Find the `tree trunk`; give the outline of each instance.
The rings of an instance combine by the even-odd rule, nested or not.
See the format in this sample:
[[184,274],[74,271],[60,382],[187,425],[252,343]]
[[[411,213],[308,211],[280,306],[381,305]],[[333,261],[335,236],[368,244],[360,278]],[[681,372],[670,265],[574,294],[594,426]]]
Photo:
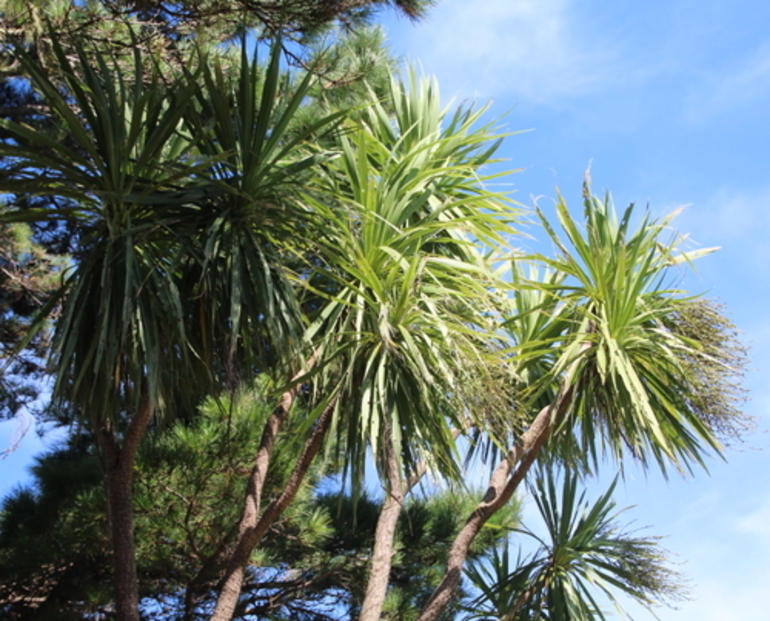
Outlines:
[[234,536],[238,524],[234,524],[230,532],[223,536],[216,550],[210,555],[200,558],[201,564],[200,568],[194,577],[189,581],[185,590],[183,621],[195,621],[198,617],[194,609],[203,594],[210,593],[213,588],[213,584],[217,582],[222,561],[231,537]]
[[[248,494],[259,494],[246,500],[235,545],[227,561],[227,566],[216,608],[210,620],[215,621],[228,621],[232,618],[240,596],[245,568],[253,551],[269,528],[294,498],[313,460],[318,453],[331,423],[332,416],[336,401],[336,397],[327,406],[316,423],[315,428],[303,451],[287,484],[280,496],[267,507],[262,517],[258,518],[262,490],[275,439],[274,435],[270,441],[270,449],[262,463],[264,470],[257,479],[259,486],[250,482]],[[263,442],[259,449],[261,453],[266,441],[263,434]],[[269,420],[264,433],[268,433]],[[253,471],[251,479],[255,479]]]
[[553,403],[540,410],[529,428],[520,436],[503,461],[495,469],[490,479],[488,488],[483,499],[476,507],[454,540],[449,550],[446,570],[441,582],[423,608],[417,621],[436,621],[451,600],[460,581],[463,567],[471,544],[487,520],[509,501],[535,461],[539,451],[566,410],[573,394],[573,388],[561,389]]
[[110,469],[107,475],[108,502],[114,565],[114,586],[117,618],[121,621],[139,621],[138,596],[138,584],[135,559],[135,549],[133,528],[132,475],[132,464],[119,463],[116,467]]
[[152,410],[148,397],[144,393],[137,411],[129,425],[121,446],[113,430],[109,426],[105,426],[97,430],[96,437],[104,458],[105,463],[109,518],[113,552],[116,616],[119,621],[139,621],[138,581],[136,567],[133,518],[133,466],[136,453],[152,416]]
[[393,441],[392,431],[388,425],[384,444],[388,482],[385,499],[377,523],[368,581],[359,621],[379,621],[388,587],[394,549],[395,533],[405,494],[405,483],[402,479]]

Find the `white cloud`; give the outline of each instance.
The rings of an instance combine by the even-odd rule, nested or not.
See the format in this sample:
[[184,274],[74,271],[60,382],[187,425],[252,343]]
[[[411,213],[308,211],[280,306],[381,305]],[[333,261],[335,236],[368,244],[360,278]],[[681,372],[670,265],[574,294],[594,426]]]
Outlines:
[[583,94],[590,91],[605,77],[607,59],[611,56],[605,46],[600,54],[593,52],[580,42],[591,37],[577,37],[578,25],[568,0],[486,0],[482,2],[469,2],[465,0],[444,0],[434,8],[426,22],[410,34],[408,45],[411,53],[419,59],[427,71],[438,75],[447,93],[463,96],[487,97],[504,95],[543,103],[565,95]]
[[[770,543],[770,497],[759,503],[750,502],[746,497],[729,499],[734,492],[709,490],[700,498],[687,498],[689,502],[674,541],[663,540],[664,546],[674,548],[678,556],[671,560],[684,563],[675,568],[683,573],[689,582],[691,600],[679,603],[676,610],[663,608],[656,611],[661,621],[721,621],[739,618],[743,621],[760,621],[766,618],[766,611],[757,606],[757,602],[764,601],[770,588],[770,575],[765,571]],[[747,505],[753,506],[751,512],[741,516]],[[709,485],[719,486],[718,481]]]
[[770,584],[761,569],[752,575],[748,575],[744,572],[732,571],[727,567],[725,573],[717,579],[709,579],[699,582],[697,599],[683,603],[679,609],[657,613],[661,621],[727,621],[731,620],[752,621],[766,621],[767,610],[759,603],[765,601]]
[[[697,586],[694,600],[683,604],[681,610],[670,615],[671,621],[721,621],[725,619],[740,619],[744,621],[759,621],[766,618],[766,609],[756,604],[765,600],[770,588],[770,574],[766,571],[768,554],[770,547],[770,497],[766,497],[763,502],[755,506],[755,510],[744,516],[733,516],[724,531],[720,522],[715,522],[712,534],[701,538],[687,553],[692,560],[686,567]],[[730,513],[730,509],[723,505],[718,511]],[[667,613],[660,616],[665,621],[670,617]]]
[[770,247],[767,243],[767,234],[770,229],[770,186],[765,185],[751,190],[741,190],[724,186],[713,193],[710,198],[687,208],[676,222],[677,228],[691,232],[691,236],[694,241],[705,246],[720,245],[723,250],[714,256],[723,266],[729,254],[731,268],[745,277],[750,274],[752,283],[757,286],[770,284]]
[[770,549],[770,497],[766,497],[764,503],[753,512],[740,518],[736,522],[735,527],[738,532],[750,535],[757,546],[763,546]]
[[697,123],[706,121],[717,114],[736,110],[749,104],[754,104],[770,95],[770,44],[763,43],[751,53],[744,56],[738,61],[730,65],[721,67],[718,71],[712,70],[705,73],[703,78],[695,83],[688,99],[688,120]]
[[602,94],[592,100],[592,107],[600,117],[654,115],[659,118],[675,114],[679,122],[702,124],[717,115],[761,100],[770,94],[770,43],[735,40],[727,50],[718,34],[736,15],[707,12],[700,16],[678,5],[665,9],[638,8],[629,12],[615,11],[596,4],[564,0],[486,0],[477,3],[466,0],[441,0],[415,29],[396,29],[411,57],[419,59],[428,73],[437,73],[445,93],[453,96],[503,99],[514,104],[522,102],[553,106],[582,96]]

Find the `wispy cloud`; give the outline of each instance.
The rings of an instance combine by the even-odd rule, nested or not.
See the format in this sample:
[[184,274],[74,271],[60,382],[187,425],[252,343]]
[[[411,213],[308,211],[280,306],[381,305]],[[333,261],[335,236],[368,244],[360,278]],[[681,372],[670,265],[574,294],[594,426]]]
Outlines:
[[738,519],[736,523],[736,527],[739,532],[750,535],[755,545],[764,547],[770,550],[770,496],[764,498],[764,501],[761,506],[757,507],[755,511]]
[[702,79],[695,81],[688,98],[688,120],[695,123],[707,122],[715,115],[734,111],[767,98],[770,94],[770,43],[763,43],[756,49],[730,63],[703,73]]
[[[705,204],[697,204],[686,210],[679,224],[692,233],[693,239],[705,245],[719,244],[723,249],[709,260],[710,267],[728,277],[733,286],[744,283],[736,293],[746,298],[747,304],[754,292],[749,289],[770,287],[770,246],[767,242],[767,234],[770,229],[770,186],[765,185],[747,191],[725,186],[716,191]],[[757,314],[763,325],[767,319],[766,309],[746,304],[746,308]],[[753,287],[747,288],[744,278],[748,278]],[[736,280],[737,275],[742,276]]]
[[478,3],[465,0],[441,0],[418,27],[400,32],[412,56],[418,58],[427,71],[438,75],[445,93],[463,97],[493,98],[551,106],[588,95],[607,95],[606,99],[593,97],[592,104],[601,116],[618,114],[618,108],[639,115],[652,110],[658,119],[675,114],[679,123],[683,121],[699,125],[726,111],[735,110],[770,97],[770,43],[761,43],[750,50],[738,45],[722,56],[715,15],[704,17],[678,10],[664,11],[665,19],[642,12],[644,28],[638,28],[629,17],[608,23],[591,5],[571,0],[487,0]]
[[429,72],[438,74],[442,84],[449,93],[487,97],[506,95],[542,103],[567,94],[573,95],[589,92],[606,77],[609,54],[605,48],[600,56],[581,42],[587,39],[576,36],[578,25],[571,10],[572,3],[567,0],[486,0],[482,2],[469,2],[465,0],[443,0],[432,12],[427,21],[409,35],[408,46]]
[[[663,608],[656,611],[661,621],[722,621],[726,619],[740,619],[744,621],[759,621],[766,618],[766,612],[751,603],[763,600],[770,587],[770,575],[765,571],[768,546],[770,546],[770,530],[767,519],[770,515],[770,497],[765,496],[757,501],[748,494],[741,494],[740,477],[736,480],[718,471],[714,480],[703,483],[691,483],[687,485],[701,491],[695,494],[687,494],[687,505],[676,505],[676,494],[664,491],[668,505],[658,507],[659,519],[668,523],[657,532],[673,534],[673,538],[663,540],[664,546],[672,550],[674,567],[684,575],[689,586],[691,599],[678,604],[676,610]],[[684,485],[675,486],[680,495],[687,493]],[[671,507],[676,507],[675,513],[670,514]]]
[[705,235],[711,238],[715,233],[722,242],[742,241],[744,250],[751,248],[763,254],[767,247],[766,236],[770,226],[770,186],[758,187],[750,191],[723,186],[703,205],[696,205],[686,210],[682,218],[701,235]]
[[[766,570],[767,553],[770,548],[770,496],[765,496],[763,502],[755,503],[753,512],[743,516],[734,516],[726,530],[719,531],[715,524],[711,537],[705,537],[689,551],[694,562],[689,564],[694,580],[698,582],[697,599],[686,604],[675,617],[679,620],[718,621],[738,618],[748,621],[759,621],[766,618],[766,610],[750,603],[765,601],[770,585],[770,575]],[[710,548],[716,553],[711,559],[707,553]],[[724,513],[725,506],[714,508]]]

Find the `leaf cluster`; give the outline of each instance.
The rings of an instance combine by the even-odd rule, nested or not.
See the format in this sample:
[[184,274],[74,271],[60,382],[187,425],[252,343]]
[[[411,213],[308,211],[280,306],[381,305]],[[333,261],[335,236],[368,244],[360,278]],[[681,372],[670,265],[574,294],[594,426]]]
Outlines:
[[353,481],[360,481],[366,452],[370,446],[381,470],[383,454],[380,439],[386,428],[391,433],[405,472],[410,473],[422,459],[444,474],[457,476],[452,429],[463,429],[472,413],[468,406],[478,395],[475,390],[494,367],[491,345],[495,340],[493,320],[499,283],[475,245],[479,243],[505,244],[505,238],[514,232],[510,222],[518,212],[503,195],[485,190],[479,168],[490,161],[500,139],[486,126],[478,126],[482,110],[459,109],[453,114],[442,108],[436,84],[411,75],[408,82],[392,79],[388,97],[393,112],[376,102],[349,120],[339,139],[340,155],[327,165],[327,200],[307,199],[327,223],[317,244],[323,262],[313,271],[332,285],[331,294],[307,332],[325,365],[314,379],[316,391],[338,395],[337,428],[348,455]]
[[618,217],[610,197],[596,198],[587,185],[584,190],[584,222],[581,228],[561,198],[555,208],[561,232],[540,212],[541,221],[557,251],[556,258],[539,255],[528,258],[548,269],[528,275],[513,265],[514,287],[506,329],[512,339],[520,407],[531,416],[554,400],[559,390],[568,395],[566,411],[549,444],[553,456],[585,468],[597,466],[601,454],[619,459],[626,454],[646,466],[654,462],[665,472],[668,466],[687,471],[695,464],[703,466],[706,451],[722,452],[722,439],[734,439],[751,424],[739,409],[743,396],[737,385],[747,361],[733,326],[716,305],[699,296],[692,296],[674,286],[677,268],[715,249],[682,251],[685,238],[670,232],[672,216],[657,222],[644,215],[637,221],[632,205]]
[[687,595],[678,574],[666,566],[667,558],[656,537],[629,532],[619,521],[620,514],[612,497],[618,479],[594,501],[589,501],[585,491],[580,491],[580,476],[565,470],[561,474],[541,468],[531,487],[531,493],[544,525],[544,533],[526,528],[515,531],[535,540],[539,546],[536,551],[513,562],[508,547],[493,554],[491,562],[473,562],[468,570],[469,579],[481,593],[467,605],[473,619],[495,619],[510,621],[529,619],[561,619],[590,620],[607,618],[604,601],[611,602],[622,615],[618,594],[623,594],[647,607],[680,600]]

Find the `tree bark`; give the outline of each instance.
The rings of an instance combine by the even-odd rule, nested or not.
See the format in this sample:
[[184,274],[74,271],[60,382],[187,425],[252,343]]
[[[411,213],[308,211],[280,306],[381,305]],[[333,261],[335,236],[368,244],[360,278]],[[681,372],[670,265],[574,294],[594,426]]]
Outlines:
[[96,437],[104,457],[108,503],[109,519],[113,552],[116,616],[119,621],[139,621],[138,581],[136,567],[133,516],[133,466],[136,453],[152,416],[152,409],[146,392],[140,399],[139,407],[129,425],[121,445],[112,428],[105,425],[97,430]]
[[[294,498],[313,460],[320,450],[329,427],[336,402],[336,397],[327,406],[315,424],[315,428],[302,453],[281,495],[266,508],[264,514],[259,518],[260,503],[264,482],[278,429],[283,420],[279,420],[275,426],[268,420],[258,455],[258,460],[251,477],[235,545],[227,561],[227,566],[216,608],[210,620],[215,621],[228,621],[232,618],[240,596],[245,568],[253,551],[269,528]],[[271,417],[287,404],[285,392],[282,398],[281,403]],[[292,403],[297,392],[294,387],[291,399]],[[265,469],[260,472],[255,472],[259,466]],[[269,450],[263,451],[269,441]],[[288,410],[281,413],[284,418]]]
[[564,414],[572,398],[573,388],[559,390],[553,403],[540,410],[529,428],[519,437],[502,462],[496,467],[490,479],[488,488],[483,499],[476,507],[454,540],[449,550],[446,570],[441,582],[421,611],[418,621],[436,621],[451,600],[460,581],[463,567],[471,544],[487,520],[509,501],[535,461],[539,451],[550,435],[552,430]]
[[138,596],[138,583],[135,559],[135,547],[133,531],[133,511],[131,464],[120,463],[108,471],[107,478],[108,502],[114,565],[114,581],[116,612],[119,621],[139,621]]
[[238,524],[234,524],[230,531],[222,537],[221,541],[216,550],[210,555],[200,558],[201,566],[195,576],[189,581],[185,590],[183,621],[195,621],[198,616],[195,612],[195,608],[202,594],[211,592],[212,584],[218,582],[218,576],[224,555],[231,537],[235,534]]
[[387,592],[394,551],[395,532],[406,492],[405,483],[402,478],[393,442],[392,431],[388,425],[384,444],[388,483],[385,497],[376,528],[368,581],[359,621],[379,621]]
[[[386,442],[389,486],[378,521],[375,534],[375,543],[372,555],[372,564],[366,592],[359,621],[379,620],[387,593],[394,549],[395,532],[405,498],[418,483],[427,472],[427,464],[424,459],[417,463],[414,470],[405,481],[401,479],[395,458],[395,449],[392,445],[392,434],[388,433],[389,441]],[[455,440],[462,432],[458,429],[453,429],[452,434]],[[397,490],[397,494],[390,491]]]
[[526,589],[510,609],[506,612],[504,616],[499,619],[499,621],[515,621],[515,619],[520,610],[526,605],[542,586],[543,585],[536,584]]

